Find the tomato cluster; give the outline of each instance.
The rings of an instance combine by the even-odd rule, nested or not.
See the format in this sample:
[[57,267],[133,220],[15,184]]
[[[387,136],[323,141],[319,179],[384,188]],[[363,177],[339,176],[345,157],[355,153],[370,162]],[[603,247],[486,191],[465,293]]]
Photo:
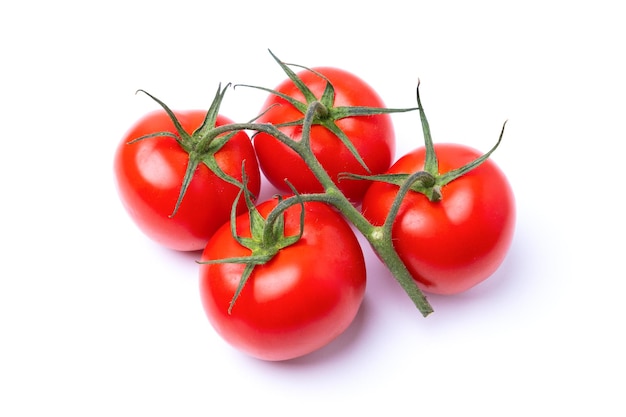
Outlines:
[[[469,289],[492,275],[502,262],[510,246],[515,228],[515,198],[505,175],[489,157],[503,138],[485,155],[460,144],[433,144],[418,90],[416,108],[388,109],[372,87],[352,73],[331,67],[302,68],[297,72],[272,55],[288,77],[275,90],[250,86],[270,93],[255,122],[235,123],[218,113],[226,88],[219,88],[209,111],[173,111],[152,95],[162,109],[144,117],[126,133],[115,153],[114,170],[120,197],[131,218],[150,239],[177,251],[202,251],[199,261],[200,299],[211,325],[232,346],[255,357],[275,361],[298,357],[323,347],[344,331],[356,316],[365,294],[366,271],[363,253],[354,230],[361,233],[425,317],[433,311],[424,293],[453,294]],[[425,145],[395,160],[395,134],[389,113],[419,111]],[[262,174],[282,194],[267,201],[258,202]]]

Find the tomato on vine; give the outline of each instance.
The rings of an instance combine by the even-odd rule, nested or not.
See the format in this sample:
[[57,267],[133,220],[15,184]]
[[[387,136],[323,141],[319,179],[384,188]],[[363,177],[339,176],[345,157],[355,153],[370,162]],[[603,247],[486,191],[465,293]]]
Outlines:
[[[242,161],[246,161],[250,189],[257,196],[260,189],[260,172],[250,137],[243,131],[219,135],[213,133],[214,128],[233,122],[217,112],[225,92],[225,88],[218,91],[208,112],[199,110],[173,111],[158,99],[146,93],[161,105],[162,109],[148,114],[136,122],[125,135],[117,147],[114,159],[114,172],[119,196],[128,214],[143,233],[161,245],[175,250],[186,251],[202,250],[215,230],[229,219],[232,204],[239,192],[242,175]],[[240,204],[239,212],[245,211],[245,204]]]
[[324,203],[311,201],[280,208],[281,199],[276,198],[260,204],[221,227],[208,242],[200,262],[200,292],[203,307],[210,322],[220,336],[233,347],[256,358],[273,361],[288,360],[308,354],[328,344],[345,331],[354,319],[363,300],[366,282],[365,262],[360,245],[350,226],[338,212]]
[[[425,292],[441,294],[455,294],[469,289],[492,275],[504,260],[512,241],[515,225],[515,202],[512,189],[504,173],[489,157],[499,144],[504,130],[504,126],[497,144],[485,155],[469,147],[458,144],[437,144],[433,145],[428,124],[419,97],[418,90],[418,101],[426,145],[403,156],[384,174],[374,179],[363,200],[362,211],[365,217],[375,225],[383,225],[387,220],[392,221],[392,239],[395,249],[417,283]],[[410,180],[414,181],[406,195],[399,202],[397,197],[399,186]]]

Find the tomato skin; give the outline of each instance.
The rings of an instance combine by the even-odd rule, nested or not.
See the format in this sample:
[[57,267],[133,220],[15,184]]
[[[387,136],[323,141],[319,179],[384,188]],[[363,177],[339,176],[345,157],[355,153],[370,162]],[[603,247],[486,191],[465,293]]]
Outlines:
[[[347,136],[373,174],[379,174],[388,169],[395,154],[395,134],[389,113],[379,115],[351,117],[338,120],[337,125]],[[291,192],[285,182],[286,177],[300,193],[311,193],[324,191],[321,185],[307,166],[295,152],[270,135],[261,133],[255,135],[253,140],[261,168],[270,183],[283,192]],[[369,185],[366,181],[346,180],[338,182],[338,174],[343,173],[367,174],[367,172],[354,157],[340,139],[323,126],[313,125],[311,131],[311,144],[313,152],[340,190],[352,201],[359,202]],[[384,103],[377,93],[367,83],[351,73],[339,69],[327,67],[321,67],[312,69],[327,77],[335,90],[335,107],[348,106],[384,107]],[[283,98],[271,94],[262,107],[263,115],[259,118],[258,122],[277,124],[302,119],[303,115]],[[325,80],[311,72],[305,70],[297,74],[318,98],[322,96],[326,84]],[[280,84],[275,90],[304,102],[304,96],[288,78]],[[280,130],[295,141],[301,141],[302,125],[280,128]]]
[[[210,322],[220,336],[236,349],[257,358],[270,361],[287,360],[308,354],[328,344],[346,329],[356,316],[364,296],[366,281],[365,265],[362,250],[351,228],[339,214],[328,206],[316,203],[306,203],[304,234],[295,244],[282,249],[266,264],[256,266],[229,314],[228,309],[244,269],[243,264],[200,264],[200,291],[203,307]],[[251,251],[236,242],[227,223],[217,231],[204,250],[202,260],[219,259],[249,255]],[[285,212],[285,236],[295,235],[299,232],[300,206],[296,204]],[[245,213],[237,218],[238,235],[250,237],[249,215]],[[264,218],[277,203],[274,199],[257,206]]]
[[[393,226],[394,247],[422,290],[433,294],[454,294],[462,292],[478,284],[493,274],[503,261],[512,241],[515,225],[515,205],[513,192],[504,174],[491,159],[487,159],[483,164],[461,177],[442,187],[442,201],[432,203],[424,195],[413,191],[409,192],[401,206]],[[364,198],[362,208],[365,217],[375,225],[382,225],[397,193],[398,186],[378,182],[372,184]],[[439,161],[439,171],[443,173],[460,167],[480,156],[479,151],[457,144],[434,144]],[[389,173],[414,173],[424,168],[425,148],[420,148],[403,156],[390,168]]]
[[[215,230],[229,219],[232,203],[239,192],[239,188],[222,180],[207,168],[204,164],[200,163],[187,190],[177,213],[170,218],[179,195],[189,158],[187,152],[171,137],[148,138],[129,144],[128,142],[143,135],[165,131],[175,133],[176,129],[165,111],[159,110],[145,115],[129,130],[118,145],[114,159],[114,171],[119,196],[127,212],[142,232],[160,245],[179,251],[191,251],[202,250]],[[246,133],[238,132],[215,155],[218,164],[224,172],[241,181],[242,163],[244,159],[249,181],[248,188],[257,196],[260,189],[260,173],[252,144]],[[191,134],[202,124],[207,112],[200,110],[174,111],[185,131]],[[216,126],[233,122],[221,115],[217,119]],[[246,208],[243,202],[239,207],[240,213]]]

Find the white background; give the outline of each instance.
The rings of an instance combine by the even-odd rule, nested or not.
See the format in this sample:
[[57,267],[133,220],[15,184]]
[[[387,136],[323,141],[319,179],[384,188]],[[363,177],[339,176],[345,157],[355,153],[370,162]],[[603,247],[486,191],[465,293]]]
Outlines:
[[[121,416],[294,415],[386,414],[444,416],[479,414],[486,416],[573,415],[617,416],[626,413],[624,341],[624,223],[623,182],[626,103],[624,10],[617,1],[389,1],[382,2],[294,1],[116,1],[100,3],[64,1],[5,2],[0,8],[0,196],[0,416]],[[391,107],[414,107],[416,80],[420,77],[422,98],[436,142],[455,141],[488,151],[508,118],[504,141],[493,157],[510,178],[518,202],[518,224],[512,248],[501,269],[485,283],[457,297],[429,297],[436,313],[424,320],[368,247],[368,287],[361,313],[348,331],[334,343],[310,356],[284,363],[268,363],[246,357],[227,346],[212,330],[199,304],[196,256],[164,250],[147,240],[131,223],[117,198],[112,175],[112,153],[128,127],[156,104],[134,90],[144,88],[176,108],[207,108],[220,81],[273,87],[285,77],[267,51],[268,47],[285,61],[309,66],[330,65],[350,70],[368,81]],[[240,89],[228,91],[222,113],[240,122],[254,117],[265,97],[260,91]],[[422,143],[417,112],[394,116],[399,154]]]

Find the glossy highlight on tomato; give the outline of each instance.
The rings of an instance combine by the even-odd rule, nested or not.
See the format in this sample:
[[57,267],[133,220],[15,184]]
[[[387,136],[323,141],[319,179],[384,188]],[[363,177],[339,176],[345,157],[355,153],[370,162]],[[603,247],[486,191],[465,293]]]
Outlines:
[[[232,204],[240,190],[237,186],[224,181],[201,162],[198,166],[177,212],[172,216],[179,195],[190,156],[173,137],[166,136],[152,137],[132,142],[137,138],[158,132],[177,132],[172,121],[165,111],[159,110],[145,115],[127,132],[119,144],[114,157],[114,171],[118,193],[127,212],[142,232],[157,243],[171,249],[182,251],[202,250],[216,229],[229,220]],[[244,159],[250,190],[257,195],[260,189],[260,171],[251,141],[245,132],[239,131],[215,154],[216,163],[226,174],[240,181],[242,177],[242,163]],[[203,124],[207,111],[200,110],[174,111],[184,130],[190,134]],[[217,119],[216,126],[232,123],[230,119],[220,115]],[[244,211],[246,207],[242,202],[238,212]]]
[[[210,322],[220,336],[236,349],[259,359],[274,361],[293,359],[310,353],[328,344],[343,332],[355,318],[364,297],[366,278],[364,258],[360,245],[348,223],[332,208],[320,202],[306,202],[303,234],[297,242],[280,250],[269,262],[255,267],[229,313],[229,305],[239,285],[245,266],[240,263],[200,264],[200,292],[203,307]],[[249,256],[251,251],[238,243],[231,233],[230,225],[226,224],[218,230],[208,243],[202,255],[202,261]],[[299,234],[301,206],[296,204],[285,211],[285,236],[291,236]],[[237,236],[250,237],[250,214],[244,213],[236,219]],[[257,208],[264,218],[277,205],[277,199],[261,203]]]
[[[395,135],[390,114],[377,114],[375,115],[347,117],[336,121],[337,126],[345,133],[372,174],[382,173],[391,165],[395,152]],[[291,192],[284,179],[288,179],[300,193],[324,192],[323,188],[307,165],[295,152],[272,136],[264,133],[259,133],[254,136],[253,140],[261,169],[272,185],[284,192]],[[337,136],[325,127],[320,125],[313,125],[311,131],[311,144],[313,153],[331,178],[348,199],[359,203],[369,184],[365,181],[338,181],[339,173],[367,174],[367,171]],[[321,97],[329,80],[335,91],[334,107],[345,106],[363,106],[381,108],[385,107],[383,101],[370,85],[352,73],[332,67],[320,67],[311,69],[322,74],[326,80],[309,69],[296,73],[316,97]],[[269,123],[277,125],[302,119],[303,115],[299,110],[280,96],[271,94],[262,106],[262,116],[258,119],[258,123]],[[274,90],[278,92],[305,102],[305,97],[290,79],[286,79]],[[296,142],[302,139],[302,123],[294,126],[287,126],[279,128]]]
[[[426,292],[438,294],[456,294],[469,289],[491,276],[503,262],[513,239],[516,214],[514,196],[508,180],[493,160],[488,159],[476,168],[442,187],[442,200],[433,203],[423,194],[411,190],[406,196],[394,222],[392,232],[394,247],[421,289]],[[371,185],[363,200],[362,211],[365,217],[375,225],[382,225],[398,191],[398,185],[376,182]],[[434,148],[439,161],[439,171],[443,173],[463,166],[481,155],[478,151],[460,144],[435,144]],[[425,148],[420,148],[403,156],[389,169],[388,173],[413,173],[424,169]]]

